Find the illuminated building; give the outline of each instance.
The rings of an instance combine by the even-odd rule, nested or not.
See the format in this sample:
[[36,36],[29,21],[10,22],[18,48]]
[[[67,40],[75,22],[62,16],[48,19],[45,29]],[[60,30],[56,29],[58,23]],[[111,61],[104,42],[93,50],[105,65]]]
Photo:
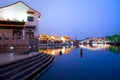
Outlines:
[[59,55],[61,50],[62,54],[66,54],[70,53],[73,48],[74,47],[68,46],[69,47],[65,46],[60,46],[58,47],[43,47],[42,49],[42,46],[39,50],[39,52],[43,52],[47,54],[55,55]]
[[55,40],[59,40],[59,37],[57,35],[53,35],[52,37],[51,35],[51,39]]
[[24,36],[28,34],[29,35],[33,35],[34,37],[34,35],[38,36],[37,26],[40,19],[40,16],[41,14],[30,7],[24,3],[20,1],[19,2],[3,7],[0,8],[0,35],[5,34],[10,36],[14,36],[15,34],[21,36],[23,35]]
[[58,43],[62,43],[62,41],[58,36],[54,35],[50,37],[52,38],[50,39],[54,42],[53,43],[57,44]]
[[39,35],[39,40],[42,45],[42,43],[45,44],[59,44],[70,43],[71,42],[71,38],[68,36],[62,36],[61,38],[56,35],[54,35],[50,36],[46,34],[44,35]]
[[106,44],[95,44],[91,45],[87,44],[88,45],[79,45],[79,47],[91,50],[98,50],[105,49],[103,50],[108,49],[109,49],[110,45]]
[[56,35],[50,36],[46,34],[42,35],[39,35],[39,42],[42,44],[49,44],[49,45],[53,44],[62,43],[62,39],[61,41],[60,38],[57,36]]
[[27,36],[31,37],[38,36],[38,26],[37,26],[40,19],[41,14],[27,5],[21,1],[17,2],[13,4],[3,7],[0,8],[0,37],[3,36],[4,33],[4,36],[14,37],[15,36]]
[[63,42],[64,43],[72,41],[70,40],[72,39],[68,36],[62,36],[61,39]]
[[50,38],[50,36],[46,34],[42,35],[39,35],[39,42],[42,44],[47,44]]
[[47,40],[51,37],[50,36],[46,34],[44,35],[39,35],[39,39],[42,40]]

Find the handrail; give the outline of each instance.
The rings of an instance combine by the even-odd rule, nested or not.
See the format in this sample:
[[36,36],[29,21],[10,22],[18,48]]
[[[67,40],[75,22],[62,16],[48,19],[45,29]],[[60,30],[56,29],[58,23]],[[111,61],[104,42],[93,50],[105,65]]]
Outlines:
[[24,44],[28,45],[29,43],[29,37],[27,36],[7,36],[4,35],[0,36],[0,45],[11,44],[15,45],[20,44]]

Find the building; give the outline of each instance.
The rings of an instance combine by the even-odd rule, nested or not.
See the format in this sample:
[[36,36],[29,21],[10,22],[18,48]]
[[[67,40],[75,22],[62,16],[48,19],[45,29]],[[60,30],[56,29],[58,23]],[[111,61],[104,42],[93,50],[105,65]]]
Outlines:
[[50,35],[45,34],[43,35],[39,35],[39,40],[40,44],[54,45],[59,45],[72,44],[71,41],[72,41],[70,37],[68,36],[64,36],[60,37],[56,35],[48,36]]
[[61,39],[64,43],[72,41],[70,40],[72,39],[68,36],[62,36]]
[[[18,2],[14,3],[10,5],[6,6],[0,8],[0,44],[4,43],[2,42],[4,41],[1,41],[4,36],[4,39],[6,39],[10,41],[10,38],[12,38],[12,39],[17,36],[20,37],[16,39],[25,39],[21,41],[25,41],[26,36],[29,37],[37,37],[38,35],[38,23],[40,19],[41,13],[38,12],[30,7],[26,4],[21,1]],[[8,42],[3,42],[6,43]],[[18,40],[17,42],[19,42]],[[24,42],[23,43],[24,45]]]
[[51,39],[54,44],[59,44],[63,43],[61,39],[61,38],[56,35],[52,35],[54,36],[51,36]]
[[49,45],[58,44],[62,43],[62,39],[61,41],[60,38],[58,36],[54,35],[50,36],[46,34],[42,34],[44,35],[39,35],[39,40],[40,44],[45,44]]
[[39,35],[39,42],[42,44],[47,44],[50,37],[49,35],[45,34],[43,35]]

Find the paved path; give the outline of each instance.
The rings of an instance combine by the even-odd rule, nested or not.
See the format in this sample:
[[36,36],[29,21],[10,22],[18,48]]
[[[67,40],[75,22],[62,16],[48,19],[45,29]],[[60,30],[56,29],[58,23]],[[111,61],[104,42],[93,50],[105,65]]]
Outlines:
[[39,52],[32,52],[29,54],[21,55],[17,55],[14,53],[10,53],[0,54],[0,65],[6,64],[11,62],[16,61],[22,59],[29,58],[27,57],[33,56],[39,54]]

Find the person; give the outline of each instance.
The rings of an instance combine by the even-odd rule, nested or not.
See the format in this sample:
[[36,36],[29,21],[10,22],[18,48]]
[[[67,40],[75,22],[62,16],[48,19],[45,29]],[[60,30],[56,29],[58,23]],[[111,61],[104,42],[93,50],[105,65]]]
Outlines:
[[62,55],[62,51],[60,49],[60,57]]
[[80,50],[80,56],[82,59],[83,56],[83,52],[82,54],[83,50],[81,48]]

